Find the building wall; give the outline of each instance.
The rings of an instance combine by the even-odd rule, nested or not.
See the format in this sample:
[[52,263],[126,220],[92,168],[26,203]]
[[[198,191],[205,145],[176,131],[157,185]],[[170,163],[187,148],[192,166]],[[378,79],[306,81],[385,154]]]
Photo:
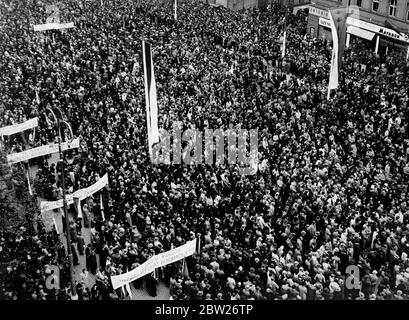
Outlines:
[[[389,16],[389,10],[390,0],[379,0],[379,10],[375,13],[372,9],[373,0],[362,0],[359,12],[359,15],[352,14],[348,20],[347,24],[359,29],[359,35],[348,35],[349,40],[353,42],[357,41],[363,43],[367,46],[373,48],[375,52],[388,55],[397,55],[409,57],[409,23],[406,19],[409,0],[398,0],[397,3],[396,17]],[[310,6],[307,34],[310,34],[311,27],[315,29],[314,36],[320,38],[324,37],[332,40],[328,35],[330,36],[330,31],[328,9],[340,6],[353,5],[357,5],[357,0],[344,0],[340,1],[334,0],[316,0]],[[372,40],[366,37],[364,32],[374,34]]]
[[[409,20],[407,20],[407,14],[409,7],[409,0],[397,0],[397,5],[396,16],[389,16],[389,12],[390,0],[379,0],[379,8],[377,12],[373,11],[372,8],[373,0],[361,0],[360,13],[362,19],[369,21],[376,24],[384,24],[386,19],[392,22],[403,32],[408,32],[409,28]],[[335,7],[341,4],[345,6],[350,5],[357,5],[358,0],[314,0],[315,5],[329,8],[330,7]]]
[[274,2],[277,2],[279,0],[216,0],[215,3],[223,6],[235,11],[244,9],[260,7],[265,7],[270,4]]

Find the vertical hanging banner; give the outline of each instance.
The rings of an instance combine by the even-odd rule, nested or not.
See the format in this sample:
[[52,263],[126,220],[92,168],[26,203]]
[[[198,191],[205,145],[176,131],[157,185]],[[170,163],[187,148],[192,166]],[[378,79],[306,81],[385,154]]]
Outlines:
[[61,233],[58,227],[56,217],[56,213],[53,213],[52,219],[53,217],[53,222],[55,229],[58,235],[59,234]]
[[201,240],[200,235],[198,235],[197,240],[196,250],[196,254],[200,254],[201,252]]
[[152,162],[153,158],[152,149],[152,145],[159,142],[158,117],[157,97],[156,84],[154,74],[154,68],[153,64],[152,55],[151,45],[146,41],[142,40],[143,61],[144,69],[145,88],[146,108],[147,122],[148,142],[149,152]]
[[105,218],[104,207],[102,193],[100,193],[100,206],[102,218],[103,221],[105,221]]
[[331,26],[331,30],[333,41],[333,47],[331,61],[330,71],[330,75],[328,87],[328,92],[327,99],[329,99],[331,90],[338,88],[339,78],[339,71],[341,67],[343,54],[345,49],[346,35],[346,22],[348,14],[348,7],[339,7],[341,8],[328,9]]
[[177,20],[177,0],[175,0],[174,3],[174,18],[176,22]]
[[30,178],[29,165],[28,168],[26,172],[27,181],[28,185],[28,190],[30,195],[33,196],[33,194],[30,181]]
[[78,197],[73,197],[73,202],[74,200],[75,207],[77,210],[78,218],[82,218],[83,217],[82,212],[81,203],[81,199]]
[[348,7],[342,7],[338,8],[330,9],[331,27],[332,36],[334,36],[334,32],[336,32],[338,45],[337,47],[337,51],[338,67],[341,68],[342,64],[342,60],[346,44],[346,31],[347,27],[346,22],[348,14]]
[[282,58],[284,58],[285,57],[286,49],[287,33],[287,32],[288,31],[284,30],[283,38],[282,51]]

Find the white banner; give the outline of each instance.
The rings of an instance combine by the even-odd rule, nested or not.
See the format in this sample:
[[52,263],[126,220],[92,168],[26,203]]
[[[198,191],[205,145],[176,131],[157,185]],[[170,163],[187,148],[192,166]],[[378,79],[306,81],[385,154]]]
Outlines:
[[55,30],[62,29],[73,28],[75,27],[73,22],[69,22],[71,23],[61,23],[63,24],[55,23],[48,23],[44,24],[34,25],[34,31],[38,31]]
[[38,126],[38,117],[31,119],[24,122],[25,123],[16,124],[0,128],[0,136],[8,136],[30,129],[34,128]]
[[[8,155],[7,158],[9,164],[13,164],[29,160],[30,159],[39,157],[59,152],[59,148],[58,144],[50,144],[30,149],[20,152]],[[62,151],[66,151],[66,150],[79,148],[79,137],[71,142],[63,142],[61,145]]]
[[112,285],[114,289],[116,289],[125,285],[154,271],[157,268],[170,264],[194,254],[196,249],[196,244],[197,238],[181,246],[163,253],[154,256],[148,260],[138,267],[126,273],[119,275],[111,277]]
[[[108,174],[106,174],[92,185],[88,187],[78,190],[72,194],[66,195],[67,205],[70,205],[74,203],[74,198],[79,198],[81,201],[104,188],[108,183]],[[40,206],[41,213],[49,211],[63,207],[63,199],[55,201],[41,201]]]

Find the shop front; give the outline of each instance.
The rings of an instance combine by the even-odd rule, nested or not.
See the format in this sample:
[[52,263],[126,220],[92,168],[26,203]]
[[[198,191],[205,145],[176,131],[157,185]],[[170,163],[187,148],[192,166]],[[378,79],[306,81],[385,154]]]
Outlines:
[[[387,56],[397,56],[409,59],[409,35],[397,32],[394,29],[378,25],[351,17],[347,17],[347,27],[346,46],[357,45],[372,50],[376,53]],[[320,38],[325,38],[330,41],[332,41],[331,26],[328,9],[323,9],[312,6],[309,7],[309,15],[307,28],[307,32],[311,37]]]
[[350,44],[351,38],[356,37],[367,40],[370,44],[375,53],[388,56],[393,55],[408,58],[409,50],[409,35],[400,33],[392,29],[349,17],[347,20],[348,31],[347,40],[347,46]]

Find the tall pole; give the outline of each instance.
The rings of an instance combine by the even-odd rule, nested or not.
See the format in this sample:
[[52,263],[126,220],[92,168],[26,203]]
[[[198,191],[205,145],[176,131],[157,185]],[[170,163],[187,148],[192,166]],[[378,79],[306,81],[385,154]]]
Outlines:
[[[58,140],[59,152],[59,159],[61,163],[61,178],[63,198],[63,208],[65,217],[66,229],[67,250],[69,262],[70,279],[71,285],[71,300],[78,300],[78,296],[76,290],[75,282],[74,277],[74,273],[73,258],[71,246],[70,227],[70,223],[68,214],[67,209],[67,204],[65,188],[64,167],[64,154],[61,147],[61,138],[60,121],[59,117],[55,117],[54,112],[53,114],[57,121]],[[62,118],[62,113],[60,109],[60,115]]]

